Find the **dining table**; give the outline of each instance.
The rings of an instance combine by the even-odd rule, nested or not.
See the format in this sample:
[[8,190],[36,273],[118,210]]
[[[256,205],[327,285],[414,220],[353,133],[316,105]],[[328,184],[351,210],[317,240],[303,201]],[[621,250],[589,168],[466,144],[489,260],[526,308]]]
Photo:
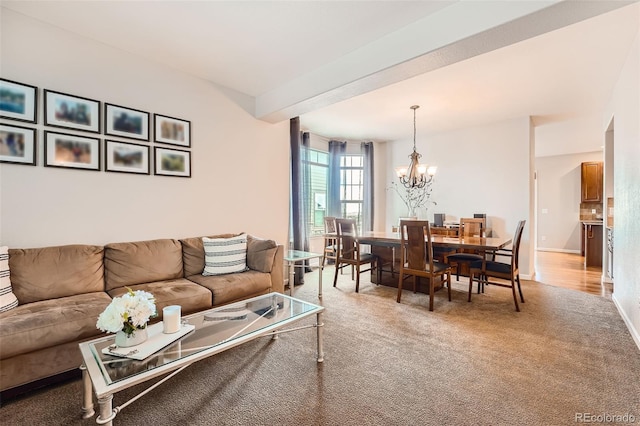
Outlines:
[[[482,251],[495,251],[503,248],[509,245],[512,241],[511,237],[488,237],[468,236],[458,235],[460,236],[431,235],[432,244],[434,248],[464,249]],[[400,236],[399,232],[375,231],[367,231],[358,237],[359,243],[373,246],[400,247]]]
[[[382,268],[379,281],[376,269],[371,271],[371,282],[397,287],[400,253],[401,238],[399,232],[387,231],[368,231],[362,233],[358,238],[359,244],[370,245],[371,253],[379,258],[378,267]],[[483,253],[495,252],[508,246],[512,243],[512,238],[495,236],[489,237],[467,236],[460,235],[455,237],[443,235],[431,235],[431,240],[435,252],[439,251],[444,253],[465,250]],[[423,286],[418,284],[418,292]]]

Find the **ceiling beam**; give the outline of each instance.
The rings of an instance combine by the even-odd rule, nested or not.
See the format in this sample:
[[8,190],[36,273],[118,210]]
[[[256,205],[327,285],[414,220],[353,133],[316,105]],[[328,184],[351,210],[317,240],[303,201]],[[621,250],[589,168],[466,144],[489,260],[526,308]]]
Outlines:
[[291,81],[273,90],[256,97],[255,117],[268,122],[276,123],[416,76],[467,59],[561,28],[633,3],[638,0],[620,1],[553,1],[520,1],[514,2],[492,1],[465,1],[457,2],[361,48],[335,61]]

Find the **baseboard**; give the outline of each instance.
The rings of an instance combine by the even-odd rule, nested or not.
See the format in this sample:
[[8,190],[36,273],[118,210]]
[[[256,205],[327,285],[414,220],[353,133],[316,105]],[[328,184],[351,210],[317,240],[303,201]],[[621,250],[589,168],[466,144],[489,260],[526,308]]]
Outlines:
[[618,311],[629,331],[631,335],[640,350],[640,332],[634,328],[631,322],[617,300],[615,293],[612,295],[612,299]]
[[0,391],[0,408],[8,401],[28,396],[28,394],[42,388],[73,380],[79,380],[82,376],[80,368],[74,368],[74,369],[48,377],[36,380],[32,382]]
[[520,274],[520,277],[521,279],[530,281],[534,280],[535,274],[535,273],[533,274]]
[[535,250],[537,251],[552,252],[564,253],[575,254],[580,254],[581,252],[580,250],[558,249],[560,248],[543,248],[539,247]]

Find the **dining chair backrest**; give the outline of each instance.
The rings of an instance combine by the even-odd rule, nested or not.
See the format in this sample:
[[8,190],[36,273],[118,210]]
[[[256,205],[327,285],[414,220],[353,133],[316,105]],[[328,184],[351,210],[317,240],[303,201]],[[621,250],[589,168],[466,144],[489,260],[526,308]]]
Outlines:
[[486,218],[486,214],[482,213],[474,213],[473,217],[475,218],[479,218],[483,220],[483,228],[486,228],[487,226]]
[[515,233],[512,247],[513,249],[513,255],[511,258],[511,266],[513,272],[519,269],[519,252],[521,240],[523,232],[526,222],[526,220],[519,220]]
[[433,271],[433,249],[429,221],[415,220],[402,220],[400,223],[401,245],[403,252],[402,262],[407,265],[408,269],[419,270],[424,271],[428,264]]
[[339,257],[345,259],[356,259],[359,253],[357,238],[358,237],[356,221],[353,219],[348,219],[336,218],[335,221],[336,232],[338,240]]
[[483,236],[484,226],[484,219],[480,218],[460,218],[460,227],[459,236],[476,236],[480,237]]
[[336,227],[335,223],[336,217],[326,216],[325,215],[324,220],[325,234],[331,234],[336,233]]

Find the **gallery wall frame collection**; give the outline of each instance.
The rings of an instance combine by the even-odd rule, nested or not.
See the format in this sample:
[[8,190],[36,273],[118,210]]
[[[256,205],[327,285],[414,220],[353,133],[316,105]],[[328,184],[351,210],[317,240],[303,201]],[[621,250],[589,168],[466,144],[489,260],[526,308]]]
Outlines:
[[[104,156],[104,171],[111,172],[150,175],[153,162],[153,175],[191,178],[191,121],[160,114],[153,113],[153,143],[151,136],[151,113],[136,109],[43,88],[43,125],[65,130],[44,129],[44,166],[85,170],[100,171]],[[38,112],[38,87],[0,77],[0,120],[14,120],[36,125]],[[0,162],[33,166],[37,165],[37,128],[20,126],[0,121]],[[107,139],[102,140],[98,135],[129,139],[139,142]],[[67,133],[67,131],[92,133],[96,136]],[[144,143],[160,144],[153,147],[153,160],[150,145]],[[182,149],[166,147],[161,145],[177,146]]]

